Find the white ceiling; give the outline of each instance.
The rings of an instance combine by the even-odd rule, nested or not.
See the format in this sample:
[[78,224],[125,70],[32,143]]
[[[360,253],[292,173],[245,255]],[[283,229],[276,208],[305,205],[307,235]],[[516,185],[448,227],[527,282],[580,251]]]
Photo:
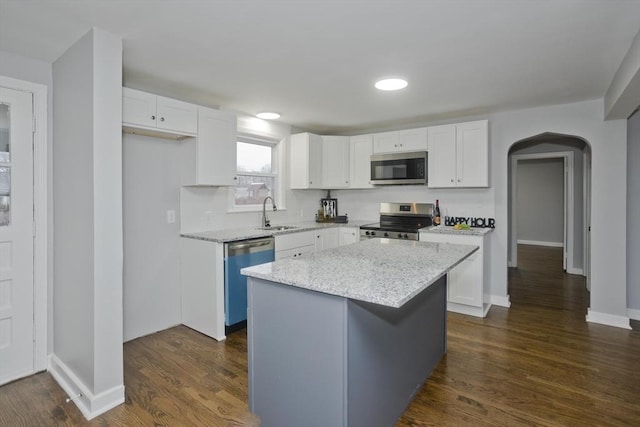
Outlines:
[[[251,114],[268,109],[282,113],[281,121],[302,129],[323,133],[340,133],[507,110],[580,101],[603,97],[634,36],[640,29],[640,0],[208,0],[0,0],[0,49],[51,63],[94,25],[122,37],[124,44],[124,85],[207,105],[219,106]],[[376,79],[385,76],[405,76],[410,86],[401,92],[379,92],[372,87]]]

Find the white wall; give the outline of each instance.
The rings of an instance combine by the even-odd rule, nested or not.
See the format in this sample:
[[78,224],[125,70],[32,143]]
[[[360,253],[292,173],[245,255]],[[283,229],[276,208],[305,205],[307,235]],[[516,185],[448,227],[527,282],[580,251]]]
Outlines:
[[[124,238],[124,340],[126,341],[164,329],[181,323],[180,266],[180,216],[180,170],[175,160],[180,158],[180,141],[127,134],[123,134],[123,196]],[[176,223],[167,223],[167,210],[173,210],[176,214]]]
[[544,244],[554,246],[563,246],[564,236],[564,161],[560,158],[545,159],[519,160],[517,170],[517,186],[516,190],[517,198],[517,242],[526,241],[530,244]]
[[[512,147],[510,154],[530,154],[564,152],[573,152],[573,164],[574,173],[573,177],[574,189],[574,205],[573,210],[574,214],[573,223],[573,249],[574,253],[572,266],[576,269],[582,269],[584,266],[584,240],[585,236],[584,219],[584,201],[583,188],[584,174],[583,176],[585,151],[588,148],[583,140],[572,138],[560,137],[551,139],[547,138],[543,140],[536,140],[521,142]],[[511,162],[508,163],[509,175],[511,177]],[[511,244],[508,253],[511,260]]]
[[[491,180],[495,197],[497,224],[506,224],[508,220],[507,163],[509,149],[515,142],[548,132],[570,135],[585,139],[592,147],[592,202],[591,301],[588,319],[596,322],[628,327],[628,320],[626,312],[626,258],[612,248],[626,248],[626,227],[609,227],[611,205],[616,207],[618,225],[626,223],[627,174],[626,169],[626,122],[622,120],[604,122],[602,118],[603,100],[597,100],[578,103],[506,112],[489,116],[491,143]],[[508,234],[506,228],[498,227],[491,243],[492,258],[491,273],[493,295],[507,295],[507,262]]]
[[431,189],[423,185],[404,185],[400,186],[384,186],[363,190],[332,190],[332,196],[338,198],[339,215],[348,214],[349,218],[355,220],[367,220],[373,222],[378,222],[380,203],[387,202],[404,202],[433,203],[438,199],[440,204],[442,216],[455,216],[494,217],[494,210],[492,204],[492,195],[490,189]]
[[52,371],[67,393],[82,396],[74,401],[86,417],[90,418],[124,401],[122,346],[122,178],[121,104],[122,44],[120,39],[98,29],[93,29],[72,46],[53,64],[54,100],[54,231],[54,344],[52,360]]
[[[508,231],[508,156],[511,146],[519,141],[549,132],[573,136],[587,141],[592,147],[592,238],[591,268],[592,276],[591,301],[588,320],[623,327],[629,326],[626,311],[626,259],[610,248],[626,248],[626,227],[604,227],[611,221],[610,206],[616,206],[618,224],[626,224],[627,187],[626,154],[626,120],[603,121],[603,99],[577,103],[503,112],[481,116],[462,117],[448,122],[460,122],[482,119],[489,119],[490,151],[490,180],[491,188],[474,190],[432,190],[422,187],[397,187],[362,191],[342,190],[334,193],[340,198],[339,203],[341,213],[348,212],[351,218],[377,219],[377,204],[382,201],[406,201],[410,200],[432,202],[438,197],[449,215],[459,212],[477,213],[496,217],[496,230],[489,235],[490,271],[490,295],[493,304],[508,305],[507,277]],[[440,121],[409,123],[405,128],[444,124]]]
[[[0,50],[0,75],[1,75],[47,86],[47,134],[46,139],[50,147],[53,140],[53,114],[51,114],[53,105],[53,83],[52,64]],[[47,258],[47,328],[47,355],[53,350],[53,208],[53,186],[49,184],[47,198],[47,209],[48,213],[47,224],[48,234],[47,239],[48,245]],[[47,180],[50,184],[53,180],[53,150],[49,149],[47,153]]]
[[[183,187],[180,191],[180,209],[181,229],[182,233],[232,228],[257,227],[261,225],[261,212],[230,212],[229,194],[234,190],[230,187]],[[283,145],[279,168],[282,172],[280,178],[283,182],[286,204],[286,208],[280,205],[277,212],[270,211],[268,214],[272,224],[306,221],[313,221],[316,213],[319,200],[325,193],[319,190],[288,190],[288,149]],[[238,135],[257,135],[278,141],[287,139],[291,132],[291,126],[246,116],[233,112],[238,114]]]
[[634,318],[640,321],[640,206],[640,112],[636,112],[627,122],[628,143],[627,150],[627,181],[628,185],[627,192],[628,196],[627,215],[627,226],[626,230],[628,238],[627,243],[627,290],[628,308],[634,311]]

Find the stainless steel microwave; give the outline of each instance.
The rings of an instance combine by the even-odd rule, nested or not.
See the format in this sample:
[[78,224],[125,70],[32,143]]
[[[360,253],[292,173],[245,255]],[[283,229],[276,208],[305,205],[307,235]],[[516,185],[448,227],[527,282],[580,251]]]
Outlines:
[[428,152],[424,151],[418,152],[410,152],[379,154],[375,154],[371,155],[371,183],[378,185],[411,184],[427,184],[427,178]]

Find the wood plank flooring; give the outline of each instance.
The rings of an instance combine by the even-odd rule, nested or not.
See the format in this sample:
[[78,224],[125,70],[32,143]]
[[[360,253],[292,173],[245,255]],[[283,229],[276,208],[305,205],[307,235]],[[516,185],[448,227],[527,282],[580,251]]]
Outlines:
[[[518,257],[520,265],[509,272],[511,309],[493,307],[485,319],[448,313],[448,351],[395,426],[494,426],[501,425],[640,426],[640,333],[584,322],[589,299],[582,277],[563,274],[561,262],[562,249],[520,246]],[[180,326],[129,342],[124,345],[126,402],[88,423],[72,403],[64,403],[66,396],[47,372],[0,387],[0,426],[78,425],[165,426],[258,426],[259,420],[247,408],[247,386],[246,331],[240,331],[229,336],[225,342],[219,343],[185,327]]]

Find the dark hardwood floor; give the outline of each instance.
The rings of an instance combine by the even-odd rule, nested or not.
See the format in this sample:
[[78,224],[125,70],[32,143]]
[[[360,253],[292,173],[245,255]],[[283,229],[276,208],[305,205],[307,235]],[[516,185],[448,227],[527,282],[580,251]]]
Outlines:
[[[522,245],[519,249],[519,267],[509,271],[510,310],[495,306],[484,319],[448,313],[448,351],[398,422],[396,426],[490,426],[503,425],[640,426],[640,333],[584,322],[589,300],[582,277],[563,274],[561,262],[562,250]],[[124,345],[126,402],[88,423],[74,405],[64,403],[66,396],[47,372],[0,387],[0,426],[78,425],[251,426],[260,424],[247,408],[247,386],[246,331],[240,331],[229,336],[225,342],[219,343],[185,327],[180,326],[129,342]]]

